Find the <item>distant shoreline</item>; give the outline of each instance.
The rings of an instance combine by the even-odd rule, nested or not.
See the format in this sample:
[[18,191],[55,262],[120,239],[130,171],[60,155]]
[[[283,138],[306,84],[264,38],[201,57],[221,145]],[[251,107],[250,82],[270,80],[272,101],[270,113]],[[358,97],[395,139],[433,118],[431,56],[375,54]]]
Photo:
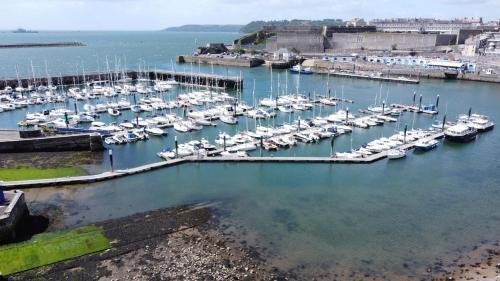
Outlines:
[[32,48],[51,47],[77,47],[84,46],[86,45],[80,42],[55,42],[53,43],[28,43],[8,44],[0,44],[0,49],[15,48]]

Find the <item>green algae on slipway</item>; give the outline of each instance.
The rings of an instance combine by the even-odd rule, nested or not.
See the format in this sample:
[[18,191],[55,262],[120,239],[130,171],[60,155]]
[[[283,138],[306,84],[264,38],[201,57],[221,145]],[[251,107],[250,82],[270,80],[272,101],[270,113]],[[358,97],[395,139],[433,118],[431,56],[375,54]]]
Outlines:
[[0,168],[0,181],[12,181],[25,180],[44,179],[65,177],[76,176],[81,176],[86,174],[85,170],[80,167],[65,167],[43,168],[38,168],[28,164],[20,164],[15,167],[11,168]]
[[5,245],[0,247],[0,276],[5,276],[69,259],[84,255],[101,251],[110,248],[110,242],[104,235],[101,228],[93,226],[88,226],[66,231],[40,234],[25,242]]

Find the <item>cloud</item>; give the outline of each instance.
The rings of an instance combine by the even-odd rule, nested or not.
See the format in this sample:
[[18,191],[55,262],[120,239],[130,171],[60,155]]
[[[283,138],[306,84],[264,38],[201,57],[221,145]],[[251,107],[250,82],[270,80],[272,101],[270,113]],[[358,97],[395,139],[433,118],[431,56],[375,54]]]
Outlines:
[[179,1],[153,0],[2,0],[2,17],[0,17],[0,28],[5,29],[10,29],[22,26],[35,29],[106,30],[157,30],[165,27],[186,24],[224,24],[228,23],[244,24],[254,20],[289,19],[297,18],[302,19],[341,18],[346,19],[359,17],[367,19],[393,17],[427,17],[448,18],[480,16],[491,19],[498,18],[498,11],[500,0],[430,0],[408,1],[392,0],[238,0],[183,0]]

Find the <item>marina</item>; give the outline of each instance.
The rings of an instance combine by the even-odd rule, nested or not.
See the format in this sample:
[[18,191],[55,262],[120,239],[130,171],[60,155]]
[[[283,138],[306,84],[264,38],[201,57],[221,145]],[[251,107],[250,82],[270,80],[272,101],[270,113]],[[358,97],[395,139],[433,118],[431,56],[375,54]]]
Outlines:
[[[354,271],[359,280],[368,274],[377,280],[419,280],[439,276],[460,255],[467,255],[469,247],[494,244],[497,239],[497,179],[491,176],[497,167],[498,131],[493,127],[500,118],[496,105],[500,102],[497,85],[461,81],[421,80],[419,84],[398,83],[312,74],[293,73],[285,69],[229,67],[198,63],[171,64],[178,54],[186,53],[186,46],[196,47],[192,34],[165,34],[157,41],[158,33],[110,33],[105,35],[114,46],[126,46],[128,63],[113,63],[109,71],[102,71],[106,54],[111,62],[114,52],[94,34],[82,32],[73,36],[87,45],[83,48],[68,48],[51,55],[52,48],[42,49],[49,59],[46,66],[43,58],[0,55],[5,64],[0,69],[1,77],[15,77],[16,64],[26,90],[16,91],[18,78],[7,78],[11,90],[5,92],[4,79],[0,79],[1,100],[0,127],[18,132],[45,129],[62,134],[100,134],[106,150],[91,153],[101,156],[99,162],[82,165],[87,175],[59,178],[0,182],[1,189],[23,189],[29,209],[57,206],[64,227],[75,227],[183,204],[207,203],[214,206],[217,219],[233,233],[232,238],[256,247],[269,264],[287,272],[301,271],[300,280],[310,280],[320,272],[328,279],[350,280]],[[196,34],[198,41],[226,42],[234,35],[222,34]],[[475,130],[474,138],[464,144],[444,135],[454,132],[459,135]],[[71,50],[79,49],[86,61],[75,58]],[[58,85],[59,73],[75,74],[63,76],[64,87]],[[46,76],[52,77],[52,87],[46,83]],[[452,127],[463,124],[468,129],[462,130]],[[60,36],[41,32],[41,36]],[[172,47],[170,42],[181,42]],[[174,73],[181,75],[171,80]]]
[[[7,190],[14,189],[66,185],[77,184],[82,184],[108,180],[140,173],[146,172],[157,169],[169,167],[186,163],[196,163],[211,162],[218,163],[222,162],[261,163],[319,163],[332,164],[336,163],[353,164],[368,164],[382,159],[387,157],[387,151],[383,151],[376,154],[371,155],[367,157],[358,158],[346,157],[203,157],[191,156],[154,163],[129,169],[106,172],[101,174],[77,177],[59,178],[47,180],[36,180],[12,182],[0,182],[0,188]],[[438,132],[424,139],[429,140],[439,139],[444,136],[442,132]],[[414,148],[415,143],[409,143],[397,148],[407,150]]]

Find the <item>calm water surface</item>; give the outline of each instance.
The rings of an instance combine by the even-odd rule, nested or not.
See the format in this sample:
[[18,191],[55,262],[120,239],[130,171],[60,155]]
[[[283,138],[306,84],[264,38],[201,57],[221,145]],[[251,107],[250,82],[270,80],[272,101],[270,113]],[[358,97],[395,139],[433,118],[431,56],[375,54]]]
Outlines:
[[[427,265],[440,258],[448,261],[456,258],[458,249],[474,245],[483,240],[494,240],[500,232],[500,176],[499,130],[479,135],[478,141],[464,145],[442,143],[436,150],[422,154],[409,153],[406,159],[399,161],[382,161],[368,165],[238,164],[190,164],[89,186],[63,189],[41,189],[28,191],[29,200],[58,204],[64,206],[65,222],[69,225],[77,225],[185,203],[216,202],[226,211],[222,221],[240,224],[253,235],[253,243],[267,248],[271,263],[287,270],[306,263],[319,271],[325,268],[332,270],[348,268],[357,271],[391,272],[406,276],[423,274]],[[175,55],[191,52],[197,45],[211,41],[229,42],[236,34],[212,33],[204,34],[190,33],[116,32],[104,33],[71,32],[30,35],[0,34],[0,42],[64,41],[73,40],[85,42],[86,47],[72,48],[0,50],[0,76],[15,76],[15,64],[27,75],[31,73],[30,59],[41,74],[45,72],[44,60],[48,63],[49,73],[73,73],[84,64],[86,70],[93,70],[103,66],[103,58],[126,57],[130,68],[145,62],[151,67],[171,68]],[[389,84],[370,81],[329,78],[330,91],[354,100],[355,104],[341,105],[354,113],[374,103],[376,93],[381,92],[387,103],[411,103],[414,90],[423,96],[424,104],[435,102],[436,94],[440,94],[440,120],[446,112],[449,121],[472,106],[474,112],[488,115],[495,121],[500,121],[500,85],[450,81],[424,81],[419,85]],[[168,137],[113,148],[118,169],[158,161],[155,153],[167,146],[172,146],[175,134],[183,141],[205,137],[212,141],[220,130],[232,133],[255,126],[254,122],[240,118],[240,124],[233,127],[222,125],[191,134],[179,134],[169,129]],[[353,133],[335,139],[335,150],[345,151],[382,136],[388,136],[403,125],[418,128],[428,128],[434,117],[406,113],[399,124],[390,124],[367,130],[355,129]],[[268,96],[270,89],[270,71],[264,67],[251,69],[214,67],[216,74],[243,75],[245,84],[242,99],[252,105],[253,80],[256,81],[255,98]],[[275,151],[272,155],[307,155],[328,156],[331,145],[326,141],[315,145],[300,144],[292,150]],[[328,77],[319,75],[301,76],[300,93],[325,94]],[[303,118],[333,112],[336,108],[316,107],[314,112],[297,113],[292,117],[280,114],[274,123],[286,122],[299,115]],[[17,111],[0,114],[0,127],[15,127],[15,123],[23,118],[25,111]],[[176,70],[212,72],[209,66],[173,65]],[[288,92],[294,91],[298,76],[288,75]],[[285,72],[274,71],[274,88],[276,92],[278,72],[284,88]],[[127,113],[116,120],[103,116],[102,121],[116,121],[133,117]],[[107,160],[92,169],[99,171],[108,169]],[[186,89],[177,89],[170,94],[171,99]],[[29,109],[35,111],[45,107]]]

